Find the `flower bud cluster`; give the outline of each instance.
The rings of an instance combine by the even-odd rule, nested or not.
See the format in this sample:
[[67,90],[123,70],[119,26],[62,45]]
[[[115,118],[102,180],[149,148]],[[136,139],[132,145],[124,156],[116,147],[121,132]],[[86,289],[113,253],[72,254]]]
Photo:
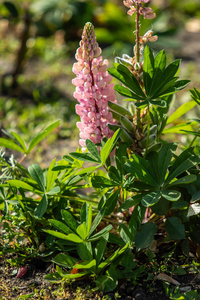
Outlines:
[[71,81],[76,87],[74,96],[80,104],[76,104],[76,113],[81,117],[81,122],[77,122],[77,126],[80,131],[80,138],[79,142],[83,149],[86,145],[86,139],[92,140],[95,144],[100,142],[104,136],[110,137],[114,134],[108,127],[108,123],[113,124],[114,122],[112,114],[109,110],[108,101],[116,102],[114,93],[113,84],[110,84],[112,76],[108,74],[107,68],[108,66],[108,61],[103,59],[100,55],[101,51],[96,40],[93,25],[90,23],[86,23],[80,44],[80,48],[77,49],[76,58],[78,62],[73,64],[73,71],[76,75],[76,78]]
[[137,10],[141,16],[142,14],[144,18],[147,19],[152,19],[156,17],[156,15],[153,10],[149,7],[143,7],[143,3],[144,4],[149,2],[149,0],[124,0],[123,2],[126,7],[131,8],[127,11],[127,15],[128,13],[131,17]]

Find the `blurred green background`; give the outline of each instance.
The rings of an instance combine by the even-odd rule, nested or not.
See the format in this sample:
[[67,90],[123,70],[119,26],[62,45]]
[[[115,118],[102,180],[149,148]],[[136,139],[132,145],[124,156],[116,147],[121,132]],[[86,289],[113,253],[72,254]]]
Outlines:
[[[78,131],[75,126],[78,118],[75,114],[75,107],[76,101],[73,97],[74,87],[70,81],[75,77],[71,70],[74,62],[74,55],[80,40],[84,24],[89,21],[94,24],[98,42],[102,49],[104,58],[108,58],[111,66],[115,56],[120,56],[124,53],[132,55],[134,40],[134,18],[126,14],[127,9],[123,4],[122,0],[12,0],[0,2],[0,125],[3,130],[13,129],[24,136],[27,140],[42,128],[56,119],[62,119],[61,127],[44,142],[40,146],[33,160],[39,162],[49,161],[55,156],[59,157],[78,147]],[[180,57],[183,59],[181,77],[192,80],[192,84],[199,88],[200,60],[200,0],[151,0],[150,5],[155,11],[158,17],[154,20],[144,20],[141,24],[141,34],[152,28],[159,38],[157,42],[151,45],[155,51],[165,48],[169,59]],[[183,95],[181,101],[189,97],[187,93]],[[5,137],[5,133],[1,131],[0,136]]]

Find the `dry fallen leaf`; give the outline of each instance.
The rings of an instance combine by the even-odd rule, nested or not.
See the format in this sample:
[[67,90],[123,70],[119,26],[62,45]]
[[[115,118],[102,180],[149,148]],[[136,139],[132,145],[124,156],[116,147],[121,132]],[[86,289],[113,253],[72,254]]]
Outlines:
[[166,281],[175,285],[180,285],[180,283],[171,277],[163,273],[159,273],[161,274],[158,274],[157,279],[159,280]]
[[200,245],[198,243],[196,250],[196,256],[199,260],[200,258]]
[[20,269],[19,269],[17,274],[17,278],[19,278],[25,275],[26,274],[28,269],[27,266],[22,266],[24,267],[20,267]]

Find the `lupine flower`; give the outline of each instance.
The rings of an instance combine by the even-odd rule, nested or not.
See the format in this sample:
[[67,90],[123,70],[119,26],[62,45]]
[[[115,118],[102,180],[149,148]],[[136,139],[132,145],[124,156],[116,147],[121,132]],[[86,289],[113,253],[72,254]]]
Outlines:
[[131,8],[127,11],[127,15],[128,13],[131,17],[138,9],[138,11],[141,16],[142,14],[144,18],[148,19],[152,19],[156,17],[156,15],[153,10],[149,7],[143,7],[143,4],[149,2],[149,0],[124,0],[123,2],[126,7]]
[[80,138],[79,142],[83,149],[86,145],[86,139],[92,140],[95,144],[100,142],[104,136],[111,137],[113,133],[108,127],[109,123],[113,124],[114,122],[113,117],[111,112],[109,112],[108,101],[116,101],[114,93],[113,84],[110,84],[112,76],[107,73],[108,61],[103,59],[101,55],[101,50],[97,44],[93,25],[88,22],[85,26],[83,31],[82,38],[80,42],[80,47],[78,48],[75,56],[78,62],[73,64],[73,71],[76,75],[76,78],[71,81],[76,87],[74,97],[78,100],[79,104],[76,105],[76,113],[80,116],[81,122],[77,122],[77,126],[80,131]]

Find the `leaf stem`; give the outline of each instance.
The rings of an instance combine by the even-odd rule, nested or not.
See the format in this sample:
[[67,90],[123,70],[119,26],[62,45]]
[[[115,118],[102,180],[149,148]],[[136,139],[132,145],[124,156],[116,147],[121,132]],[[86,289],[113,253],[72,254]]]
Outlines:
[[[198,136],[196,134],[190,143],[188,147],[188,148],[192,147],[194,143]],[[200,133],[200,129],[196,132],[199,133]]]
[[24,154],[20,161],[19,162],[20,166],[26,157],[27,155],[28,154]]
[[140,60],[140,56],[139,45],[140,47],[139,42],[139,31],[140,27],[139,22],[139,15],[140,17],[139,10],[139,5],[137,5],[136,10],[136,62],[139,62]]

